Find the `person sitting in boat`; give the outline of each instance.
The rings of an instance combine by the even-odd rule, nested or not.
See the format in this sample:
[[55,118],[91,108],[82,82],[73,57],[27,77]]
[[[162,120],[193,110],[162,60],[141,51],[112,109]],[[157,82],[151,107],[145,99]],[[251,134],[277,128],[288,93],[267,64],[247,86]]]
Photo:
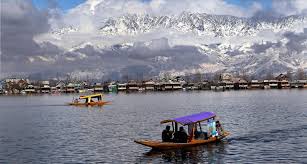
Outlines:
[[181,126],[179,130],[180,131],[175,132],[174,137],[174,142],[179,143],[187,143],[188,136],[183,127]]
[[79,99],[77,97],[75,100],[74,98],[74,103],[79,103]]
[[164,130],[163,129],[162,136],[162,141],[165,142],[172,142],[172,136],[173,132],[171,130],[170,132],[170,127],[168,124]]
[[216,130],[219,136],[220,134],[220,136],[223,135],[223,129],[219,121],[216,121]]

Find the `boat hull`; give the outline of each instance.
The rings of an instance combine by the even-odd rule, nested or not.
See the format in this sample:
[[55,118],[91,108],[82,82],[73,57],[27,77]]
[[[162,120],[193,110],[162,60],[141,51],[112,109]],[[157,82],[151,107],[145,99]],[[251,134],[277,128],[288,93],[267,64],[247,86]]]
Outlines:
[[229,132],[225,132],[223,136],[221,137],[212,137],[206,140],[194,140],[188,143],[182,143],[164,142],[152,140],[135,140],[134,142],[145,146],[150,147],[153,149],[161,150],[178,149],[189,147],[197,146],[200,145],[204,145],[209,143],[216,142],[231,134]]
[[105,105],[111,103],[107,101],[98,101],[100,102],[96,102],[84,103],[70,103],[67,105],[76,106],[100,106]]

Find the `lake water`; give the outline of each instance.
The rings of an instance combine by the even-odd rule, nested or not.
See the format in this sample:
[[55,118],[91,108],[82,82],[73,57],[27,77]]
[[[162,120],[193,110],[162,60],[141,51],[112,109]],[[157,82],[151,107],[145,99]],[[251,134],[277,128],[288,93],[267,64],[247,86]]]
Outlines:
[[[120,94],[107,94],[104,99],[112,101],[112,104],[101,108],[97,107],[90,108],[65,106],[65,102],[70,102],[75,95],[39,96],[0,96],[0,163],[140,163],[182,162],[189,163],[307,163],[307,90],[260,90],[258,91],[240,91],[218,92],[205,91],[197,92],[167,92]],[[161,152],[153,152],[148,148],[134,143],[133,140],[142,138],[153,139],[160,139],[164,126],[158,123],[164,119],[182,116],[203,111],[211,111],[216,113],[227,131],[231,132],[230,136],[222,142],[196,147],[190,149]]]

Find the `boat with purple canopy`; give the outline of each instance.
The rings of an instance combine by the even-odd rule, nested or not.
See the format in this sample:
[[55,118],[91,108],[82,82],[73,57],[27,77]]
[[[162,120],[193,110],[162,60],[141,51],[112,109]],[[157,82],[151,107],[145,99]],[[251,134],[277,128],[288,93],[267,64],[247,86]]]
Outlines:
[[[221,123],[216,118],[216,114],[212,112],[202,112],[200,113],[186,116],[177,118],[164,120],[159,123],[164,124],[170,123],[172,127],[172,134],[178,131],[178,125],[187,126],[188,128],[188,137],[187,142],[183,143],[173,142],[165,142],[158,140],[151,140],[145,139],[135,140],[136,143],[149,147],[153,149],[163,150],[172,149],[177,149],[196,146],[198,145],[202,145],[210,143],[219,141],[231,134],[222,128]],[[203,127],[206,126],[206,128]]]

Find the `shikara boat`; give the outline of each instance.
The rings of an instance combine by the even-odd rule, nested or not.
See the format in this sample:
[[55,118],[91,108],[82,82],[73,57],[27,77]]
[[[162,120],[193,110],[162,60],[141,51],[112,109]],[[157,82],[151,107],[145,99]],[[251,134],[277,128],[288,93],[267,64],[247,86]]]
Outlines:
[[[189,147],[197,146],[219,141],[231,134],[228,132],[224,131],[219,134],[215,131],[215,133],[210,133],[214,135],[207,136],[209,137],[207,138],[193,138],[193,131],[192,129],[192,134],[190,134],[191,139],[186,143],[164,142],[157,140],[149,140],[145,139],[141,140],[135,140],[136,143],[159,150],[175,149],[179,149]],[[161,124],[168,123],[172,123],[173,130],[176,131],[178,130],[178,124],[185,126],[185,125],[192,126],[195,131],[194,127],[196,129],[198,124],[201,131],[201,122],[209,121],[208,122],[208,124],[216,126],[213,124],[215,120],[216,115],[214,113],[210,112],[201,112],[203,113],[195,114],[191,115],[177,118],[166,120],[161,121]],[[210,127],[207,129],[214,130],[214,128],[210,128]]]
[[80,96],[79,99],[72,100],[74,101],[70,103],[68,103],[69,105],[78,106],[101,106],[106,104],[110,104],[109,103],[108,101],[104,101],[102,97],[104,96],[101,94],[93,94],[95,95]]

